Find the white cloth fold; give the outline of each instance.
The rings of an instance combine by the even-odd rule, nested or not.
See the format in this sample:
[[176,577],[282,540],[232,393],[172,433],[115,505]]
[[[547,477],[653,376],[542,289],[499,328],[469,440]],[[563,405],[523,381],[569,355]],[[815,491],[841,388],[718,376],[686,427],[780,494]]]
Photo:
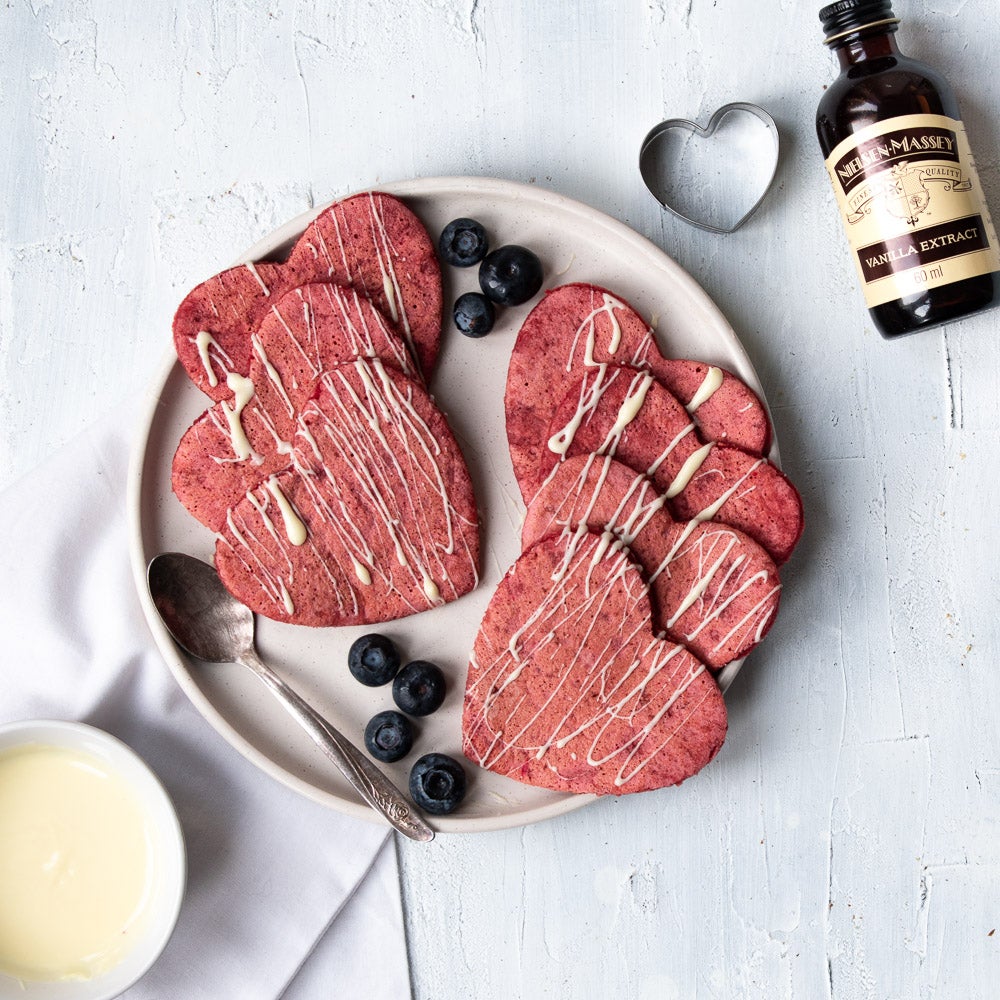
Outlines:
[[410,992],[395,847],[385,828],[341,815],[304,798],[258,771],[225,742],[194,709],[171,676],[150,635],[135,594],[127,548],[125,487],[135,400],[110,415],[0,497],[0,630],[4,645],[0,675],[0,722],[34,718],[72,719],[90,723],[117,735],[139,753],[159,776],[175,804],[185,835],[189,868],[187,890],[175,932],[156,965],[124,995],[132,1000],[170,997],[249,1000],[408,997]]

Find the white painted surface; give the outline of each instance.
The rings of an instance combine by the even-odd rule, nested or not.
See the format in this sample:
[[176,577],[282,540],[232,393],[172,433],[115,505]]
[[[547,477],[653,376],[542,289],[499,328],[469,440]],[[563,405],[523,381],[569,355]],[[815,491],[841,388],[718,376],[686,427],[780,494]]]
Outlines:
[[[414,990],[417,998],[488,997],[993,998],[1000,973],[1000,792],[998,568],[996,399],[1000,398],[1000,312],[890,345],[877,338],[861,306],[813,133],[813,108],[834,72],[811,3],[643,3],[356,2],[128,4],[13,0],[0,11],[4,52],[0,75],[0,482],[7,484],[155,374],[168,344],[169,317],[184,291],[287,218],[326,198],[391,179],[467,172],[535,182],[594,205],[655,240],[698,279],[731,319],[758,369],[773,409],[785,467],[805,495],[808,533],[789,567],[781,619],[730,691],[731,734],[716,763],[682,788],[595,805],[540,826],[401,849]],[[709,236],[666,217],[643,189],[636,165],[639,141],[661,117],[704,117],[732,99],[762,102],[777,118],[785,144],[775,188],[758,215],[734,237]],[[994,216],[1000,214],[1000,124],[994,98],[1000,29],[993,0],[937,0],[903,9],[902,48],[934,63],[956,85]]]

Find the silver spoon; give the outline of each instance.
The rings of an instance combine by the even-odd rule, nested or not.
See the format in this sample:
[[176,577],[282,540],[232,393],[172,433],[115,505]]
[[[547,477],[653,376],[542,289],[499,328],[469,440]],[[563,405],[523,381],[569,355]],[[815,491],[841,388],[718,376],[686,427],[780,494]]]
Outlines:
[[359,794],[387,819],[395,829],[414,840],[425,842],[433,839],[434,832],[385,775],[269,667],[259,658],[254,645],[254,614],[225,590],[214,568],[203,561],[182,553],[165,553],[152,558],[147,569],[147,581],[154,604],[168,630],[179,645],[196,658],[213,663],[238,663],[248,668],[267,685],[288,711],[340,770]]

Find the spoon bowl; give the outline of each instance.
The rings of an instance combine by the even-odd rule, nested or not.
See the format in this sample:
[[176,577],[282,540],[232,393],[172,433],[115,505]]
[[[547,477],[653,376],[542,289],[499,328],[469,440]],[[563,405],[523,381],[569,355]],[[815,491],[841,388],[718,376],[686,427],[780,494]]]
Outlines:
[[434,834],[415,808],[375,765],[258,657],[254,643],[254,617],[252,611],[238,601],[225,589],[214,568],[205,562],[183,553],[164,553],[153,558],[147,566],[147,582],[153,602],[168,631],[181,648],[196,658],[211,663],[238,663],[248,668],[266,685],[320,748],[339,768],[358,793],[396,829],[411,839],[425,842],[433,839]]
[[238,662],[239,655],[254,645],[254,614],[225,590],[214,568],[201,560],[179,553],[167,553],[150,560],[147,576],[150,591],[157,609],[171,635],[184,650],[198,659],[214,663]]

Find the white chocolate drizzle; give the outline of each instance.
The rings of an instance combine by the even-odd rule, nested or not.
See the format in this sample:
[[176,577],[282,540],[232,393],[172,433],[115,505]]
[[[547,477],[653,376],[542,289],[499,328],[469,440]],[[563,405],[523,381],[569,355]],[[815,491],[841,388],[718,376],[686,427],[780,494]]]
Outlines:
[[585,378],[580,383],[580,391],[577,406],[572,416],[562,429],[550,438],[547,444],[549,451],[564,456],[568,453],[577,432],[588,414],[596,408],[606,388],[605,381],[608,366],[604,364],[597,367],[597,374],[592,384]]
[[635,377],[629,391],[620,407],[615,421],[609,433],[609,439],[617,439],[637,416],[644,402],[649,388],[653,381],[653,376],[647,373]]
[[267,488],[277,503],[282,517],[286,536],[292,545],[299,546],[304,544],[308,536],[307,529],[296,511],[282,490],[275,475],[271,475],[267,481]]
[[672,499],[679,495],[687,486],[707,459],[713,448],[713,444],[711,442],[695,450],[684,462],[665,492],[666,499]]
[[195,341],[199,357],[206,374],[210,387],[215,388],[218,384],[218,378],[212,365],[209,348],[214,347],[224,359],[227,365],[231,365],[231,359],[220,347],[209,331],[202,330],[197,333]]
[[723,383],[724,375],[720,368],[713,366],[709,366],[704,379],[700,386],[686,406],[687,412],[694,414],[696,410],[710,399]]
[[251,338],[252,346],[267,374],[269,380],[276,390],[289,416],[293,416],[295,411],[279,373],[268,357],[258,333],[254,333]]
[[270,291],[253,262],[248,262],[243,266],[252,274],[266,297],[270,297]]
[[367,567],[360,562],[353,555],[351,558],[355,574],[362,585],[369,586],[373,583],[370,572]]
[[254,386],[252,381],[234,372],[230,372],[227,377],[227,386],[235,393],[232,405],[224,400],[220,404],[228,422],[231,444],[234,453],[239,460],[245,460],[253,456],[254,452],[241,420],[243,411],[254,395]]
[[594,308],[580,323],[574,335],[566,365],[566,372],[572,372],[574,360],[580,338],[584,338],[584,351],[583,364],[589,368],[598,364],[595,357],[598,317],[606,316],[610,331],[606,347],[607,353],[613,356],[618,352],[621,340],[621,329],[616,310],[625,309],[624,303],[604,291],[601,305]]
[[[598,409],[603,397],[619,377],[624,377],[628,370],[624,368],[610,369],[606,363],[596,366],[580,380],[576,408],[568,421],[547,443],[548,450],[563,459],[569,455],[574,440],[581,427]],[[624,433],[641,412],[648,393],[656,380],[649,372],[633,369],[630,383],[615,418],[602,442],[593,449],[599,454],[615,456]],[[686,438],[696,430],[692,422],[683,426],[649,467],[648,474],[653,475]]]

